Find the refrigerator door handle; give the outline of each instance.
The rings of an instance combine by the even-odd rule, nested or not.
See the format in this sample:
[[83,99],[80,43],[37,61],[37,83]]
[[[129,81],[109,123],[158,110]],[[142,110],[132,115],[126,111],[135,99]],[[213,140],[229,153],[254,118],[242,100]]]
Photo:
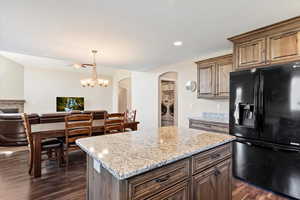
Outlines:
[[259,90],[259,123],[260,131],[263,132],[264,128],[263,129],[264,123],[264,105],[265,107],[264,102],[264,77],[261,73],[260,75],[260,79]]
[[259,75],[256,75],[255,79],[254,88],[254,112],[253,112],[255,119],[254,117],[255,121],[255,127],[258,131],[259,129],[259,112],[258,114],[259,106]]

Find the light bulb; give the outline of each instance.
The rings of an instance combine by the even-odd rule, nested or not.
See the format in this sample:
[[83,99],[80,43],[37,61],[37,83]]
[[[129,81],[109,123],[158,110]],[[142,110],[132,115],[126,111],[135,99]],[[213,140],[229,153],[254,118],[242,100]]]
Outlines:
[[81,64],[76,64],[78,63],[74,64],[73,63],[73,67],[77,69],[81,68],[82,67]]

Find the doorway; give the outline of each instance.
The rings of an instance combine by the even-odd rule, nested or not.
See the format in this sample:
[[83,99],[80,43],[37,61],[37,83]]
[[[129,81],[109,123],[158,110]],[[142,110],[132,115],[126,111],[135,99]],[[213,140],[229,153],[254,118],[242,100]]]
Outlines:
[[177,73],[175,72],[167,72],[159,76],[159,124],[161,127],[166,126],[176,126],[177,124]]

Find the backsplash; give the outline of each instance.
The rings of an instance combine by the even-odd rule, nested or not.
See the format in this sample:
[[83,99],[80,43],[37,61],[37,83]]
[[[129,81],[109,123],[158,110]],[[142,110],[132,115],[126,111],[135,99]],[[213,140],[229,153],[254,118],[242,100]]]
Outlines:
[[228,114],[226,113],[217,113],[207,112],[203,112],[202,115],[203,118],[214,119],[225,120],[227,119],[228,121]]
[[194,115],[191,117],[189,118],[196,119],[210,121],[220,122],[227,123],[229,122],[229,118],[228,113],[221,113],[207,112],[203,112],[198,115]]

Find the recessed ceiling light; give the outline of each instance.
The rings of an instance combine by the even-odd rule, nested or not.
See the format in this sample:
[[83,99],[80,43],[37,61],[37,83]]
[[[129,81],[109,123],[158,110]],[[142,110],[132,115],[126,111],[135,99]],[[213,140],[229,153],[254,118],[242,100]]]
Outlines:
[[181,41],[176,41],[172,44],[175,46],[182,46],[183,42]]

